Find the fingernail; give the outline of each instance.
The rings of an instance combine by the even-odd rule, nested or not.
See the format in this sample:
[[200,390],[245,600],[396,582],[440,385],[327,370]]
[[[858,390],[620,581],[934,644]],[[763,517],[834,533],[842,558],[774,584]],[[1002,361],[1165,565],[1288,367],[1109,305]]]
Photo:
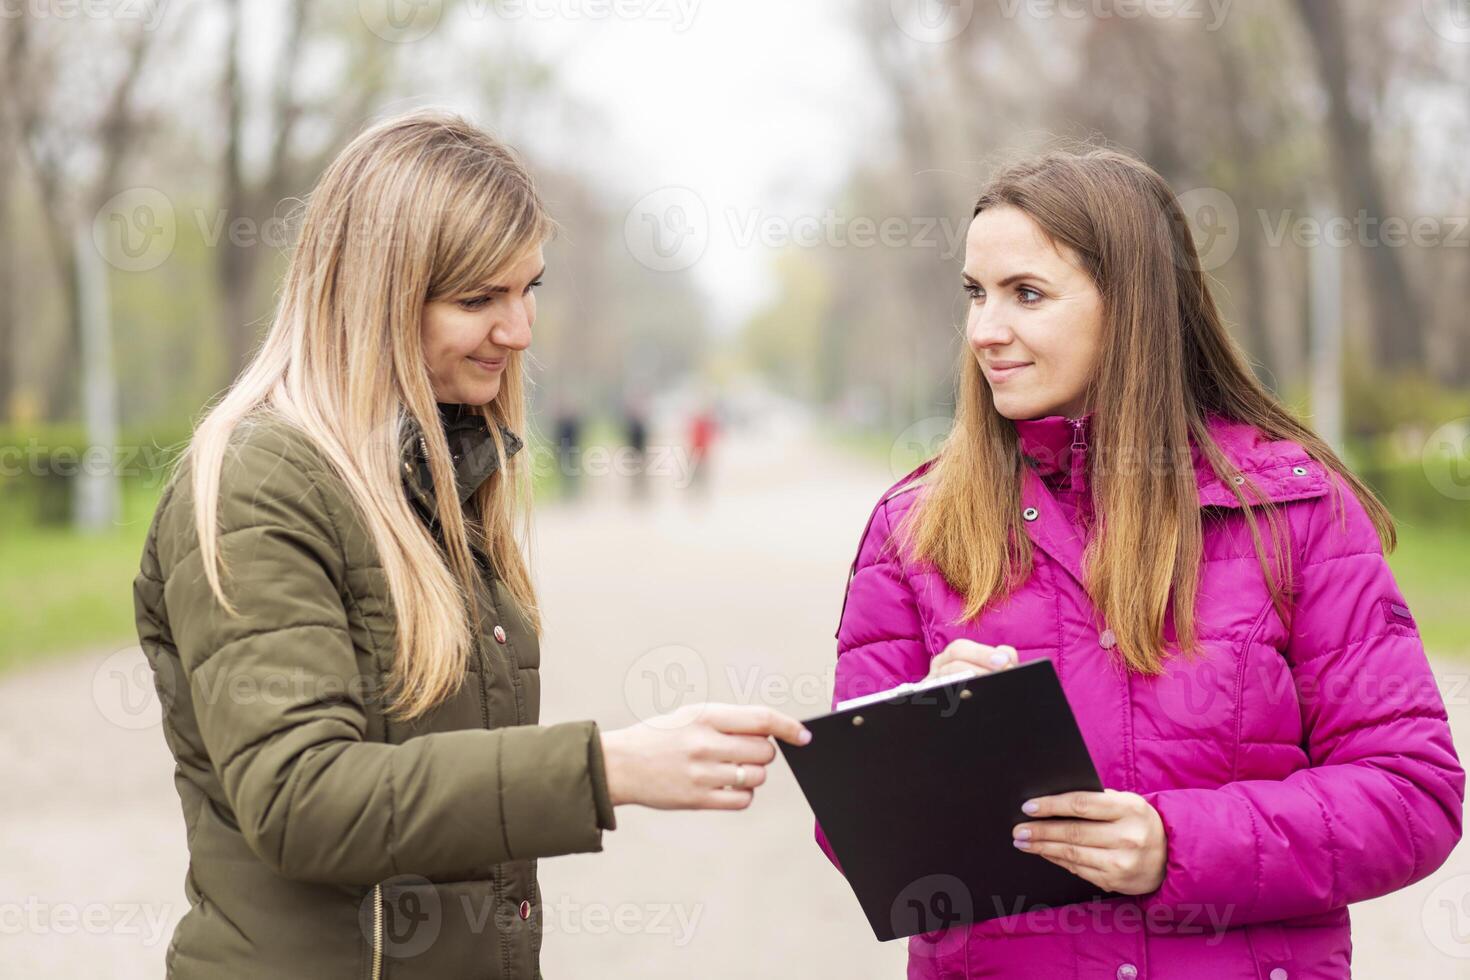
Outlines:
[[799,740],[800,744],[805,745],[811,742],[813,736],[811,730],[803,728],[799,736]]
[[1031,845],[1029,840],[1015,839],[1012,845],[1019,849],[1029,849]]
[[1023,813],[1032,814],[1036,814],[1039,810],[1039,804],[1035,801],[1027,801],[1022,806]]
[[1032,835],[1032,831],[1027,828],[1021,828],[1015,832],[1015,838],[1019,840],[1029,840]]
[[990,656],[990,662],[995,666],[1003,666],[1008,660],[1007,656],[1003,652],[997,651]]

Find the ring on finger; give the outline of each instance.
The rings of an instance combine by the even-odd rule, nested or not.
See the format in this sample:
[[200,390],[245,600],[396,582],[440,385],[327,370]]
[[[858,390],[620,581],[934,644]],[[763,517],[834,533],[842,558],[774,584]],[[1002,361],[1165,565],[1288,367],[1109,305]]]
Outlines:
[[746,779],[745,766],[737,762],[735,779],[733,786],[738,789],[745,787]]

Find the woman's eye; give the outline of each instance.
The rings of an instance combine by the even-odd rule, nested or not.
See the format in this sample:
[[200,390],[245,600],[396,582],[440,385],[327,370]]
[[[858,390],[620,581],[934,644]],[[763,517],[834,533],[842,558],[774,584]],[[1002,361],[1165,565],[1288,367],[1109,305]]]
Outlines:
[[538,279],[529,283],[525,291],[527,295],[537,288],[543,285],[543,280]]
[[1018,297],[1023,305],[1032,305],[1040,300],[1042,296],[1038,291],[1030,287],[1020,287],[1017,292]]
[[483,308],[493,299],[493,295],[483,295],[459,300],[457,303],[462,309],[473,312]]
[[984,299],[985,295],[983,288],[977,285],[971,284],[966,284],[963,289],[972,301],[979,301]]

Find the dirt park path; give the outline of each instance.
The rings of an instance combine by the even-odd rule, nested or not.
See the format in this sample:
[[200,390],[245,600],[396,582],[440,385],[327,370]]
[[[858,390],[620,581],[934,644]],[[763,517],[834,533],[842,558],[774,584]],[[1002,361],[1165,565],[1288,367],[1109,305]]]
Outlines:
[[[650,506],[634,507],[621,483],[593,485],[581,507],[548,507],[539,520],[536,545],[547,627],[544,643],[544,721],[594,717],[607,728],[627,724],[680,696],[770,703],[802,718],[825,710],[831,686],[833,638],[846,571],[871,503],[891,479],[886,470],[823,451],[796,437],[726,446],[707,498],[658,486]],[[141,653],[129,646],[54,662],[0,680],[0,978],[160,977],[169,934],[185,908],[183,823]],[[897,978],[904,975],[904,948],[874,941],[850,893],[811,840],[810,815],[785,764],[777,762],[751,810],[734,814],[669,814],[623,808],[603,853],[542,862],[548,978]],[[1470,977],[1470,846],[1462,846],[1438,873],[1416,886],[1353,908],[1356,976]],[[1470,665],[1437,662],[1462,755],[1470,744],[1470,698],[1463,680]]]

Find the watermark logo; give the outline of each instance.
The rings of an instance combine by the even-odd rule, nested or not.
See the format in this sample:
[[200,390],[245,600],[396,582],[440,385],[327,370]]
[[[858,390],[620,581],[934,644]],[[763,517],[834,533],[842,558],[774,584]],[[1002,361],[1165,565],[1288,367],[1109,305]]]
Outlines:
[[686,187],[665,187],[646,194],[635,203],[628,213],[624,225],[625,243],[636,260],[648,269],[660,272],[680,271],[691,267],[702,257],[708,245],[710,234],[710,220],[707,206],[698,194]]
[[890,909],[890,923],[897,934],[914,934],[908,946],[911,957],[933,958],[948,955],[958,950],[966,942],[967,930],[952,927],[973,920],[974,914],[973,898],[966,884],[955,875],[935,874],[917,879],[904,888],[895,899]]
[[1375,216],[1360,208],[1354,215],[1325,214],[1300,215],[1288,209],[1275,216],[1263,209],[1258,212],[1265,242],[1274,249],[1288,243],[1301,248],[1329,247],[1342,249],[1350,247],[1375,248],[1470,248],[1470,216],[1461,215]]
[[116,903],[94,902],[80,904],[72,902],[47,902],[33,895],[25,899],[0,902],[0,936],[30,935],[35,936],[73,936],[77,935],[134,937],[145,947],[154,948],[165,942],[181,915],[176,907],[167,903],[120,902]]
[[1425,935],[1436,950],[1453,959],[1470,959],[1470,874],[1460,874],[1439,883],[1428,895],[1421,910],[1421,922]]
[[167,11],[167,0],[8,0],[0,3],[0,21],[22,17],[28,17],[36,20],[53,19],[63,21],[76,19],[130,21],[140,22],[144,30],[153,31],[159,27]]
[[729,209],[725,216],[731,240],[739,249],[758,245],[774,249],[789,247],[865,248],[880,247],[887,249],[918,248],[933,249],[942,260],[951,260],[961,256],[970,222],[946,217],[889,215],[885,216],[845,215],[831,208],[820,214],[787,215],[768,214],[758,209]]
[[1423,15],[1432,32],[1443,39],[1455,43],[1470,43],[1470,0],[1422,0],[1422,9]]
[[94,217],[92,228],[93,243],[107,263],[124,272],[144,272],[157,268],[172,254],[177,238],[177,221],[172,203],[162,191],[149,187],[133,187],[118,193],[103,204]]
[[1153,679],[1149,685],[1161,714],[1188,732],[1201,732],[1213,730],[1227,721],[1233,713],[1234,671],[1222,668],[1218,662],[1182,663],[1176,659],[1164,675]]
[[124,730],[144,730],[159,725],[164,710],[172,701],[178,689],[180,668],[172,658],[161,658],[158,671],[153,670],[139,646],[131,646],[112,653],[100,663],[92,678],[92,699],[99,713],[110,723]]
[[938,454],[953,427],[954,419],[949,416],[932,416],[921,419],[907,427],[896,437],[890,448],[889,459],[890,473],[894,479],[901,478]]
[[387,879],[377,888],[369,890],[359,908],[359,924],[368,943],[375,943],[381,937],[381,950],[385,956],[397,959],[411,958],[428,950],[438,938],[443,925],[442,899],[436,887],[427,879],[419,875],[406,874]]
[[1014,19],[1023,14],[1029,19],[1041,21],[1059,19],[1076,21],[1089,20],[1097,21],[1122,20],[1127,21],[1145,19],[1200,23],[1207,33],[1221,29],[1235,0],[999,0],[998,8],[1003,18]]
[[675,643],[652,649],[639,656],[624,674],[624,702],[640,721],[652,723],[657,727],[676,727],[694,720],[690,718],[667,719],[668,715],[684,705],[705,703],[709,690],[709,670],[704,658],[692,648]]
[[411,43],[424,39],[436,29],[442,17],[443,11],[443,0],[359,0],[359,16],[369,31],[388,43]]
[[941,44],[955,39],[967,29],[974,16],[974,0],[890,0],[890,10],[893,21],[902,33],[920,43]]
[[1458,418],[1441,425],[1430,434],[1421,453],[1421,460],[1427,480],[1439,492],[1449,499],[1470,501],[1470,418]]
[[1232,258],[1240,241],[1241,226],[1238,209],[1230,195],[1217,188],[1201,186],[1178,195],[1178,202],[1189,224],[1196,246],[1202,271],[1209,272],[1218,269]]

